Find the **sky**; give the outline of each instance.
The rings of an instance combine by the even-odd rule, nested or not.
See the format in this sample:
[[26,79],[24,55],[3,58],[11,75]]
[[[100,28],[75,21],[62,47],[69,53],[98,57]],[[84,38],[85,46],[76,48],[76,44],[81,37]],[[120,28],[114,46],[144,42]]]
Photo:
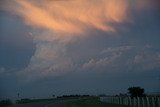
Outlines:
[[0,99],[4,99],[8,98],[13,99],[17,99],[17,93],[19,93],[21,98],[43,98],[52,97],[53,94],[57,95],[72,94],[89,94],[93,95],[106,94],[110,95],[122,93],[127,93],[127,88],[134,86],[139,86],[144,88],[147,93],[160,92],[160,23],[159,19],[160,19],[159,9],[160,3],[158,0],[44,0],[1,0],[0,3],[0,87]]

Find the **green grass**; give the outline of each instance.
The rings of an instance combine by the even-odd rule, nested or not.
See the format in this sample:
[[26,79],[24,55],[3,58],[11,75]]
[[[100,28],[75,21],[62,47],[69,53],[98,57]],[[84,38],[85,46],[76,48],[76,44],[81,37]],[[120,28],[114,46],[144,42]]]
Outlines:
[[50,99],[25,99],[17,100],[16,103],[19,104],[29,103],[38,102],[42,102],[55,100],[52,98],[48,98]]
[[91,98],[82,99],[75,101],[71,101],[67,103],[67,107],[127,107],[129,106],[124,106],[115,104],[111,104],[103,102],[100,101],[98,97],[89,97]]

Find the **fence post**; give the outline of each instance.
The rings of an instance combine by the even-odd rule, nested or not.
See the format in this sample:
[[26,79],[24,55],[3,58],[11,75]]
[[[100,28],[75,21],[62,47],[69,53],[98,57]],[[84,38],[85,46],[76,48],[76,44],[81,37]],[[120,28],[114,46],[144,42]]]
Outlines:
[[135,107],[136,105],[135,101],[136,103],[135,98],[135,97],[133,97],[133,106]]
[[151,107],[155,107],[155,99],[156,98],[152,97],[152,104],[153,106]]
[[113,97],[111,97],[111,102],[113,105]]
[[119,97],[117,97],[118,99],[117,104],[119,104]]
[[142,99],[142,107],[145,107],[145,100],[144,102],[145,98],[144,96]]
[[160,107],[160,97],[157,98],[158,102],[158,107]]
[[126,98],[126,104],[128,107],[128,100],[129,100],[127,96]]
[[123,105],[125,105],[125,98],[123,98]]
[[113,97],[113,101],[114,105],[116,102],[115,101],[115,97]]
[[122,106],[124,104],[124,100],[122,96],[121,100],[122,102]]
[[151,106],[150,105],[149,102],[149,98],[147,97],[146,96],[147,103],[147,107]]
[[128,107],[128,97],[126,97],[126,104]]
[[112,97],[112,103],[114,103],[114,97]]
[[119,102],[119,98],[117,96],[116,98],[116,104],[120,103]]
[[128,107],[129,103],[129,97],[126,97],[126,104]]
[[130,98],[129,96],[129,106],[132,106],[131,96]]
[[120,96],[120,104],[122,104],[122,100]]
[[124,98],[124,104],[122,105],[126,105],[126,98]]
[[138,96],[137,99],[138,107],[140,107],[140,98]]
[[119,104],[123,104],[121,102],[121,97],[119,97]]

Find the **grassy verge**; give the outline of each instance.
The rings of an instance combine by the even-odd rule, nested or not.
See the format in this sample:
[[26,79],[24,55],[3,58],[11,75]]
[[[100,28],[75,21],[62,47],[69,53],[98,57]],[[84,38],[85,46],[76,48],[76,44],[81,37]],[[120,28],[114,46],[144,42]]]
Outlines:
[[71,101],[67,103],[67,107],[127,107],[129,106],[125,106],[114,104],[108,104],[110,103],[101,102],[98,97],[91,97],[91,98],[76,100],[78,101]]
[[55,100],[52,98],[49,99],[25,99],[17,100],[16,103],[19,104],[29,103],[38,102],[42,102]]

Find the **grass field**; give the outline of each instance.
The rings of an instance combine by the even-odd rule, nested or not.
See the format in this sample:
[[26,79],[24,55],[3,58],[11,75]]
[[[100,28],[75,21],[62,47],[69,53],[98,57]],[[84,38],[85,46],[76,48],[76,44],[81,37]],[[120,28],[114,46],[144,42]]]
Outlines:
[[67,107],[127,107],[129,106],[124,106],[115,104],[111,104],[103,102],[100,101],[99,98],[95,97],[91,97],[91,98],[82,99],[75,101],[71,101],[67,103]]

